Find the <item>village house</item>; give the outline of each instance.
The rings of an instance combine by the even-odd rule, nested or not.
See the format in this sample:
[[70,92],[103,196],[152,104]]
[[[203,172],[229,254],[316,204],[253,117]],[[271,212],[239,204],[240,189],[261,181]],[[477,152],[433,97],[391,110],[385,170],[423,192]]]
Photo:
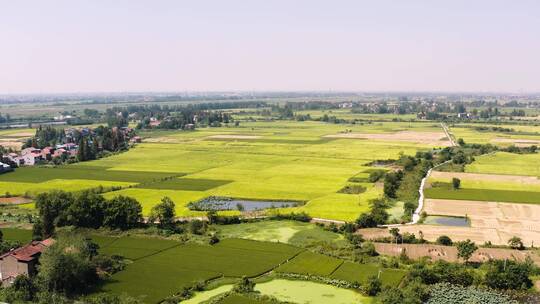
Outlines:
[[62,157],[63,155],[67,155],[68,153],[65,149],[61,148],[57,149],[55,149],[53,154],[52,157],[54,158],[58,157]]
[[25,165],[29,165],[30,166],[34,165],[43,159],[40,149],[32,148],[26,148],[21,151],[21,157]]
[[52,158],[52,156],[55,150],[55,148],[51,147],[46,147],[41,150],[41,152],[42,158],[46,160],[51,160]]
[[43,251],[54,243],[54,239],[47,239],[43,241],[34,241],[24,246],[12,250],[0,256],[0,278],[2,286],[5,287],[13,283],[16,277],[20,275],[25,275],[29,277],[34,276],[37,272],[38,261]]
[[149,125],[152,127],[156,127],[160,125],[161,123],[161,121],[153,117],[151,118],[150,119]]

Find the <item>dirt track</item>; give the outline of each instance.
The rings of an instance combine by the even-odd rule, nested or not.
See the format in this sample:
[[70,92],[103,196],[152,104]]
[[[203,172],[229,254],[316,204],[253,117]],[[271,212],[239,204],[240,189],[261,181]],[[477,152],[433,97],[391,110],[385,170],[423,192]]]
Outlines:
[[23,204],[31,202],[33,200],[22,197],[11,197],[5,198],[7,197],[1,197],[0,200],[0,204]]

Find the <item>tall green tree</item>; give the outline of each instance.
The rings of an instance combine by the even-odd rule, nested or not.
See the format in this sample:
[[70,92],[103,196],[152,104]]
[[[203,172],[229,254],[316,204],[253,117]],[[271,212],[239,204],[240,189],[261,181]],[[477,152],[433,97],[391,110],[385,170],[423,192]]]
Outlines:
[[35,200],[36,209],[37,209],[40,217],[41,233],[42,238],[46,238],[52,235],[56,225],[63,225],[66,221],[64,212],[71,204],[74,198],[71,193],[60,191],[53,191],[46,193],[42,193],[37,196]]
[[142,208],[139,202],[133,198],[122,196],[118,196],[106,202],[105,207],[105,215],[103,223],[105,226],[116,229],[121,229],[123,230],[133,228],[140,224],[142,221]]
[[68,224],[79,227],[98,228],[102,226],[104,217],[105,199],[100,195],[91,191],[83,191],[75,196],[66,211]]
[[152,207],[149,219],[151,223],[158,221],[160,227],[165,228],[169,228],[173,226],[175,219],[175,203],[168,197],[164,197],[160,203]]
[[41,290],[60,293],[70,296],[77,295],[85,292],[92,288],[98,281],[98,277],[96,269],[91,260],[92,253],[89,250],[88,241],[80,235],[71,233],[60,235],[55,243],[42,253],[40,260],[39,272],[36,279]]
[[478,246],[473,242],[468,239],[465,241],[461,241],[456,243],[456,245],[458,252],[458,258],[459,258],[463,259],[466,264],[470,258],[471,258],[473,253],[478,249]]

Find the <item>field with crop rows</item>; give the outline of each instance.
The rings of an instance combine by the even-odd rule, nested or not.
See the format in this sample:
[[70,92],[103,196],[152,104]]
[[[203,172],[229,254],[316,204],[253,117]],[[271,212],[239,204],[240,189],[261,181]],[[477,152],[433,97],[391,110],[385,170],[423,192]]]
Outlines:
[[[182,244],[175,241],[148,238],[128,237],[114,237],[93,235],[92,239],[100,246],[100,252],[111,255],[121,255],[133,261],[124,270],[113,275],[103,286],[103,290],[115,293],[126,293],[133,296],[144,296],[145,303],[154,303],[177,292],[195,282],[221,277],[239,278],[243,276],[255,277],[277,268],[278,272],[313,274],[334,277],[353,282],[357,281],[362,282],[371,275],[376,275],[381,270],[383,283],[395,286],[404,277],[400,270],[383,269],[375,265],[346,263],[341,260],[314,253],[308,252],[303,249],[285,244],[236,239],[225,239],[215,245]],[[339,277],[331,274],[340,273]],[[340,270],[344,265],[346,269]]]
[[290,273],[304,274],[308,275],[327,276],[331,275],[344,261],[334,258],[323,255],[307,251],[301,253],[289,262],[283,265],[276,269],[277,272]]
[[[508,146],[513,144],[518,146],[537,145],[540,143],[540,126],[528,125],[502,124],[492,125],[494,124],[457,124],[453,125],[450,125],[450,130],[456,139],[461,138],[467,143],[492,144],[502,146]],[[506,131],[501,131],[501,129],[506,129]]]
[[[0,175],[0,193],[34,196],[38,193],[55,189],[74,191],[98,187],[117,190],[104,194],[109,198],[119,195],[126,195],[138,199],[143,206],[143,213],[147,215],[152,207],[165,196],[171,197],[176,204],[176,211],[179,216],[199,216],[205,212],[188,210],[187,204],[210,196],[218,196],[258,200],[289,200],[306,202],[303,206],[286,209],[281,212],[304,211],[315,217],[352,221],[367,209],[369,200],[382,196],[382,186],[365,182],[359,183],[367,189],[359,194],[338,193],[340,189],[352,183],[347,181],[354,176],[367,179],[370,168],[369,163],[378,159],[397,158],[400,153],[414,155],[417,151],[430,149],[434,144],[443,146],[445,142],[441,136],[441,126],[430,122],[364,122],[351,125],[308,122],[278,121],[274,122],[242,122],[239,127],[208,128],[190,132],[182,131],[159,131],[141,132],[145,142],[127,152],[94,161],[52,168],[31,167],[18,169],[12,173]],[[374,139],[327,137],[341,134],[384,134],[380,139]],[[432,136],[428,145],[418,141],[424,134]],[[401,140],[396,132],[406,132],[411,139]],[[238,211],[228,211],[233,214]]]
[[229,277],[256,276],[268,271],[300,252],[301,249],[284,244],[256,242],[247,240],[231,239],[224,240],[214,246],[190,244],[183,245],[178,242],[155,239],[145,239],[126,237],[119,238],[105,237],[92,237],[100,246],[102,253],[121,255],[135,261],[124,270],[114,275],[106,284],[104,290],[116,293],[127,293],[133,296],[146,295],[145,302],[154,303],[179,291],[184,287],[198,281],[202,281],[223,276]]

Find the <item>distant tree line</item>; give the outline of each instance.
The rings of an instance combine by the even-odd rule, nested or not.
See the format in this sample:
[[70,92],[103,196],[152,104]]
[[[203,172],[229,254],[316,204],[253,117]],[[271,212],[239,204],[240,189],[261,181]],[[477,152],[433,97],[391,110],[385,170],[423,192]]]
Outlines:
[[10,114],[6,113],[8,114],[2,115],[2,113],[0,113],[0,123],[7,123],[11,122],[11,118]]

